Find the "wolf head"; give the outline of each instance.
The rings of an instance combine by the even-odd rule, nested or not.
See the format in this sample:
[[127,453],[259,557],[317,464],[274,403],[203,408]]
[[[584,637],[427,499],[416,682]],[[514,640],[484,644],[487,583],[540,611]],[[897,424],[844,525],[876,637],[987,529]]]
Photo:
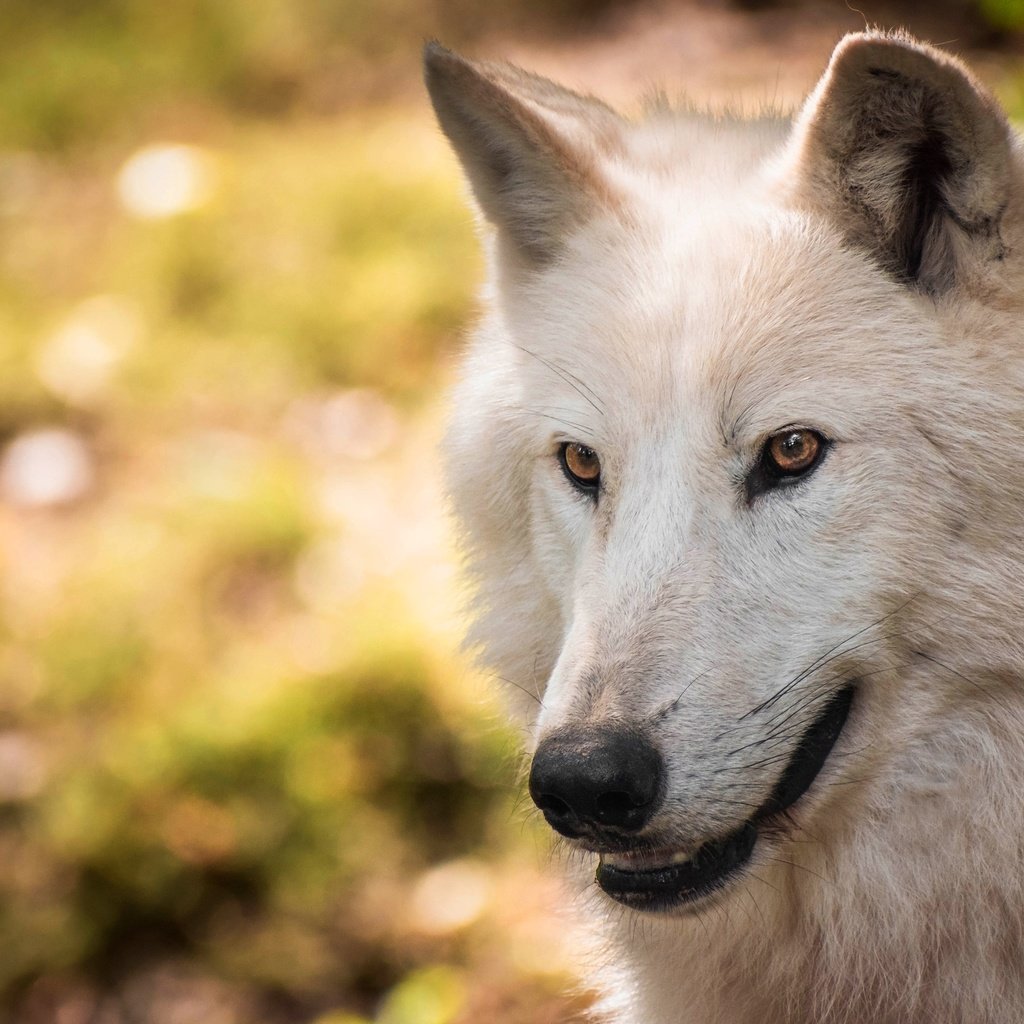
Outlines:
[[813,834],[818,852],[852,843],[861,823],[898,805],[894,792],[929,798],[948,784],[958,756],[983,733],[1001,690],[1019,680],[1023,652],[1011,624],[1024,614],[1024,566],[1019,549],[1024,501],[1022,170],[1018,145],[997,105],[956,60],[906,37],[868,33],[846,37],[795,123],[769,117],[753,121],[658,110],[633,123],[599,102],[508,66],[470,62],[434,44],[426,49],[426,80],[438,117],[462,164],[489,233],[490,280],[484,317],[467,354],[446,448],[449,484],[477,589],[474,636],[485,661],[521,693],[532,750],[531,793],[553,829],[601,857],[597,880],[607,895],[641,910],[685,912],[728,897],[746,871],[800,861]]

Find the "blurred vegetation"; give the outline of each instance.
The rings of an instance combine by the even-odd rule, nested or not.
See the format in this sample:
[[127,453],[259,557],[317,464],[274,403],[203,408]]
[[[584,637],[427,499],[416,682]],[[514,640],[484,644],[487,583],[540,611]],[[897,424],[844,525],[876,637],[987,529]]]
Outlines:
[[127,140],[156,125],[174,123],[202,109],[226,117],[276,118],[314,112],[332,112],[394,92],[394,85],[408,82],[410,44],[437,35],[458,43],[487,30],[566,23],[594,17],[615,0],[517,0],[513,3],[488,5],[465,0],[180,0],[162,5],[140,0],[46,0],[4,0],[0,11],[0,137],[15,145],[50,150],[94,144],[101,139]]
[[[415,90],[417,37],[443,31],[432,10],[401,0],[189,0],[161,5],[142,0],[4,0],[0,15],[0,559],[0,1019],[17,1024],[291,1024],[433,1024],[570,1021],[582,1004],[567,995],[564,959],[530,832],[511,850],[516,745],[452,654],[458,642],[450,567],[434,478],[435,398],[480,271],[475,243],[452,165]],[[470,2],[442,18],[482,24]]]
[[[517,826],[514,739],[481,703],[474,680],[451,654],[457,642],[451,572],[434,476],[435,404],[453,339],[468,316],[481,267],[455,172],[416,89],[418,41],[435,33],[457,43],[481,32],[557,23],[583,27],[611,2],[518,0],[514,4],[348,0],[5,0],[0,9],[0,719],[0,1019],[17,1024],[556,1024],[580,1019],[586,998],[572,996],[552,882],[542,874],[532,825]],[[982,0],[993,25],[1019,26],[1017,3]]]
[[1024,28],[1024,0],[979,0],[979,9],[982,16],[990,25],[997,29],[1006,30],[1019,30]]

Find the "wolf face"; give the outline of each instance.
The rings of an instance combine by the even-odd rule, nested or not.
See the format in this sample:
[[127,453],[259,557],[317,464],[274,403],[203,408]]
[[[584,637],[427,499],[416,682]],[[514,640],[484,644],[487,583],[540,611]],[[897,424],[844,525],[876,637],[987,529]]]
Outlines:
[[869,892],[864,835],[896,860],[902,833],[894,817],[949,790],[959,756],[981,757],[992,737],[979,725],[1020,678],[1022,648],[1008,624],[1024,607],[1018,546],[1024,505],[1022,375],[1021,167],[1017,144],[996,104],[955,60],[905,37],[868,34],[845,38],[795,125],[769,118],[752,122],[657,111],[642,123],[628,122],[601,104],[509,67],[470,63],[434,45],[426,51],[427,82],[438,115],[461,160],[492,235],[486,312],[467,355],[447,444],[448,481],[477,587],[475,641],[486,663],[537,702],[522,706],[534,752],[529,790],[552,828],[598,856],[597,884],[609,898],[646,913],[683,917],[739,899],[756,880],[781,916],[806,902],[821,862]]

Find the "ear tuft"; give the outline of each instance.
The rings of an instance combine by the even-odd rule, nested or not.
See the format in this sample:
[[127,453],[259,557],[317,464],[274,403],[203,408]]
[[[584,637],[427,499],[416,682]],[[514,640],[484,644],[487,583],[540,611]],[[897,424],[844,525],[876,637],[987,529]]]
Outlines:
[[425,80],[438,120],[459,158],[482,212],[497,228],[508,252],[522,265],[541,266],[557,255],[568,233],[592,215],[596,207],[611,198],[596,165],[598,152],[615,134],[621,122],[607,106],[511,66],[470,61],[431,41],[424,48]]
[[954,287],[968,262],[1001,257],[999,226],[1009,195],[1012,168],[1010,131],[1000,107],[959,61],[907,36],[869,33],[848,36],[837,46],[829,66],[801,116],[797,131],[799,187],[805,198],[832,215],[851,242],[868,249],[888,272],[924,291],[937,294]]

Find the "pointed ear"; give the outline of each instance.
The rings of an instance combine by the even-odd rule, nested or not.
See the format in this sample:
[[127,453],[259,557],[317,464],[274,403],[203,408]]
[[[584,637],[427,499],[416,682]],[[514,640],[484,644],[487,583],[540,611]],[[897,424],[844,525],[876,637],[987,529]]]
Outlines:
[[424,50],[425,81],[439,121],[460,160],[484,216],[494,224],[513,257],[526,266],[541,266],[557,255],[567,235],[602,207],[613,205],[611,193],[597,166],[600,154],[615,147],[623,121],[608,107],[513,67],[469,61],[432,42]]
[[908,37],[869,33],[846,36],[836,48],[829,66],[802,113],[796,131],[798,189],[804,199],[828,214],[852,243],[868,249],[887,272],[923,291],[937,295],[953,287],[969,268],[1004,256],[999,225],[1010,196],[1012,172],[1010,129],[997,103],[957,60]]

